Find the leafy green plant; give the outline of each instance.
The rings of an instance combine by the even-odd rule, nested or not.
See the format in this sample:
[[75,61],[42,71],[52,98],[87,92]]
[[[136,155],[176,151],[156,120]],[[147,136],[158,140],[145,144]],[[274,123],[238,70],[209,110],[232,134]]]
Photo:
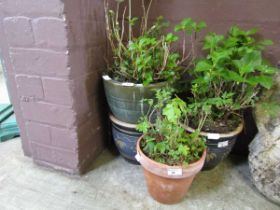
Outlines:
[[[189,66],[191,65],[195,55],[195,46],[197,33],[203,29],[206,25],[204,22],[195,23],[190,17],[183,20],[173,29],[177,32],[184,33],[182,52],[180,55],[174,48],[175,43],[179,41],[179,37],[173,33],[165,33],[164,31],[170,24],[162,17],[158,17],[156,21],[150,26],[148,26],[149,11],[150,11],[152,0],[150,0],[147,9],[145,6],[145,1],[142,0],[143,15],[142,18],[133,17],[131,11],[131,0],[128,3],[128,17],[126,17],[127,9],[126,5],[121,13],[120,10],[120,4],[125,1],[116,0],[117,4],[116,12],[109,10],[109,6],[107,1],[105,1],[106,26],[107,36],[112,50],[113,60],[112,65],[108,69],[113,78],[120,81],[126,81],[138,83],[142,83],[145,85],[156,82],[165,81],[170,81],[172,82],[179,78],[184,68],[180,67],[187,62]],[[187,49],[187,37],[190,35],[191,49]],[[136,33],[134,29],[139,29],[140,24],[140,32]],[[126,27],[126,23],[129,25]]]
[[234,25],[229,31],[227,36],[220,35],[213,33],[209,33],[205,38],[203,48],[207,53],[207,57],[197,60],[195,67],[190,72],[193,78],[192,85],[192,93],[193,97],[189,100],[193,103],[199,103],[210,102],[211,114],[207,117],[206,124],[213,124],[219,120],[218,124],[229,125],[231,120],[235,121],[234,128],[240,119],[242,114],[242,110],[249,107],[253,107],[258,100],[260,92],[264,89],[270,89],[273,84],[273,76],[277,70],[268,63],[262,56],[262,52],[265,47],[272,44],[272,40],[267,40],[257,41],[255,37],[256,29],[245,31]]
[[[137,130],[145,134],[141,143],[141,147],[144,153],[150,158],[158,162],[170,165],[182,165],[194,162],[201,158],[201,156],[206,147],[204,139],[199,136],[199,130],[190,134],[187,133],[183,126],[182,122],[186,120],[187,114],[193,111],[193,109],[197,109],[201,108],[194,105],[190,106],[185,103],[184,101],[177,97],[172,98],[173,95],[170,89],[157,90],[156,97],[157,101],[154,105],[154,101],[150,101],[150,105],[153,105],[155,109],[151,112],[149,116],[142,117],[137,127]],[[151,122],[151,116],[156,112],[156,119],[154,123]]]

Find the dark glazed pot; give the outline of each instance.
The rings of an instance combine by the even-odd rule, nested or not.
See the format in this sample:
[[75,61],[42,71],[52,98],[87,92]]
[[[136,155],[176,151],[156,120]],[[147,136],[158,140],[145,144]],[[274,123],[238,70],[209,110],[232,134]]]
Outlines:
[[[207,154],[205,163],[202,170],[210,170],[216,167],[221,161],[227,157],[233,148],[234,145],[238,136],[241,132],[243,128],[243,123],[241,123],[234,131],[227,133],[219,134],[217,133],[213,133],[201,132],[200,135],[206,138],[207,150]],[[186,127],[187,132],[194,132],[194,129],[190,128],[191,127]]]
[[159,89],[166,86],[168,84],[165,82],[151,84],[147,86],[143,86],[142,84],[126,83],[122,83],[111,79],[108,75],[103,75],[103,80],[105,92],[108,104],[114,116],[121,121],[126,122],[132,124],[137,124],[140,117],[147,114],[149,109],[149,105],[142,100],[145,99],[155,99],[155,91],[153,90]]
[[113,139],[121,155],[129,162],[135,164],[139,164],[137,160],[135,159],[136,151],[136,145],[137,141],[142,134],[135,130],[136,126],[135,124],[129,124],[121,121],[117,119],[112,115],[110,115],[110,119],[112,123],[112,131]]
[[205,160],[206,154],[205,150],[201,158],[197,161],[185,167],[179,166],[167,166],[169,165],[159,163],[147,157],[142,151],[140,147],[140,143],[143,137],[140,137],[137,143],[137,153],[138,159],[143,168],[146,182],[150,195],[157,201],[161,203],[168,204],[174,204],[179,202],[183,200],[187,193],[196,175],[202,168]]

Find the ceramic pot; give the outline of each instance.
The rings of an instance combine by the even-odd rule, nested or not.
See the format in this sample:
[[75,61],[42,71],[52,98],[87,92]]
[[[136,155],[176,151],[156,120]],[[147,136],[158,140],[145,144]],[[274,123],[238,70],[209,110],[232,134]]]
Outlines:
[[132,124],[137,124],[140,117],[147,114],[149,107],[147,103],[142,100],[145,99],[155,99],[155,90],[167,86],[167,82],[163,82],[159,83],[151,84],[147,86],[143,86],[142,84],[127,83],[123,83],[116,81],[112,79],[107,75],[103,75],[103,82],[107,101],[111,111],[116,118],[121,121]]
[[174,204],[182,201],[192,183],[194,178],[198,172],[202,169],[205,160],[206,154],[206,149],[201,158],[201,159],[185,167],[179,166],[167,166],[169,165],[159,163],[147,157],[142,151],[140,147],[140,143],[143,137],[140,137],[137,143],[137,158],[143,168],[146,182],[150,195],[157,201],[161,203],[168,204]]
[[133,124],[129,124],[121,121],[117,119],[112,115],[109,116],[112,124],[112,133],[114,142],[116,146],[122,157],[126,159],[129,162],[135,164],[139,164],[137,160],[135,159],[136,151],[136,145],[137,141],[142,134],[135,129],[137,125]]
[[[202,170],[210,170],[216,167],[221,161],[227,157],[233,148],[235,144],[237,138],[243,129],[243,123],[241,123],[234,131],[227,133],[215,133],[201,132],[200,135],[206,138],[207,150],[207,154],[205,163]],[[189,132],[194,132],[194,129],[193,129],[189,127],[185,127],[185,129]]]

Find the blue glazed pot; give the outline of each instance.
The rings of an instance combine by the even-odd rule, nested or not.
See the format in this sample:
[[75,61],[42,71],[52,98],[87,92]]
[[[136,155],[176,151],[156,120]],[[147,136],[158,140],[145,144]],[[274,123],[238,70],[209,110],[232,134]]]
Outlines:
[[[241,123],[234,131],[227,133],[220,134],[218,133],[213,133],[201,132],[200,135],[204,137],[205,137],[207,146],[207,154],[205,162],[202,170],[210,170],[214,168],[228,156],[232,149],[236,141],[238,135],[239,135],[243,128],[243,123]],[[194,129],[193,129],[189,127],[185,127],[185,128],[189,133],[194,132]]]
[[126,83],[122,83],[114,80],[107,75],[103,75],[103,81],[106,98],[109,106],[112,113],[118,120],[132,124],[136,124],[141,116],[146,115],[150,107],[147,102],[144,102],[143,99],[155,99],[155,90],[157,90],[167,86],[168,82],[162,82],[151,84],[147,86],[143,86],[142,84]]
[[136,126],[135,124],[129,124],[121,121],[117,119],[112,115],[110,115],[110,119],[112,123],[112,129],[113,139],[122,157],[123,157],[128,161],[131,163],[135,164],[139,164],[137,160],[135,159],[136,151],[136,144],[142,133],[141,133],[135,130]]

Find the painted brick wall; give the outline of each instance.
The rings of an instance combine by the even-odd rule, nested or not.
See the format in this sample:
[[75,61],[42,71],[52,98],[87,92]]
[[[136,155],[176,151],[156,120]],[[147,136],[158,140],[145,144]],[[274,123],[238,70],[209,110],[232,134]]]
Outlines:
[[103,114],[102,107],[104,107],[100,79],[100,74],[104,67],[105,44],[103,7],[102,1],[92,1],[88,0],[74,1],[46,0],[0,0],[0,16],[1,56],[4,62],[5,74],[8,80],[8,85],[21,133],[22,144],[25,155],[32,156],[36,163],[46,166],[76,174],[85,172],[94,159],[102,151],[104,138],[102,120]]
[[106,127],[108,118],[107,114],[105,98],[103,94],[101,75],[105,68],[106,45],[105,24],[103,4],[103,1],[99,0],[82,0],[78,1],[65,1],[65,13],[67,25],[68,48],[69,58],[70,74],[74,98],[76,99],[73,104],[77,117],[78,122],[77,133],[79,140],[78,145],[79,151],[79,160],[81,168],[81,171],[85,171],[87,167],[99,153],[102,146],[106,140],[106,133],[108,133]]

